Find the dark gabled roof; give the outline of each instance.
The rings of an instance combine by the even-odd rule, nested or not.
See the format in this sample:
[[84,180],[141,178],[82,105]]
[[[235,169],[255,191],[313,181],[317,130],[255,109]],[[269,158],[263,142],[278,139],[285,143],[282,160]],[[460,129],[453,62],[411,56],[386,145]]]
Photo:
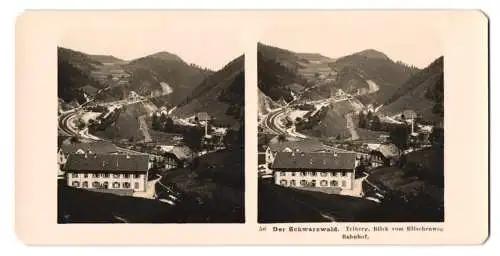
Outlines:
[[292,91],[295,93],[299,93],[303,91],[305,88],[305,87],[299,84],[295,83],[291,84],[290,83],[287,87]]
[[171,152],[163,152],[158,155],[160,155],[166,158],[169,158],[174,160],[178,162],[181,160],[177,157],[177,155]]
[[286,141],[274,143],[269,144],[270,150],[273,152],[281,152],[288,148],[293,151],[304,152],[308,153],[309,152],[313,152],[317,151],[326,150],[325,146],[320,142],[319,141],[311,140],[302,140],[300,141]]
[[374,150],[371,151],[370,154],[380,154],[386,158],[386,159],[390,159],[392,158],[397,159],[399,158],[398,149],[394,144],[383,144],[379,146],[378,149]]
[[81,154],[70,154],[64,168],[65,171],[91,171],[114,172],[144,172],[148,171],[149,157],[147,154],[128,155],[118,154],[97,154],[93,155]]
[[283,152],[278,152],[272,166],[273,169],[288,169],[311,170],[351,170],[355,168],[356,153],[305,153]]
[[88,95],[93,96],[97,93],[98,90],[99,89],[91,85],[88,84],[80,88],[84,93]]
[[97,142],[85,143],[79,143],[65,144],[61,145],[61,149],[64,154],[72,154],[76,152],[80,149],[81,149],[86,152],[90,151],[95,154],[102,154],[113,153],[118,151],[116,146],[113,144],[109,142],[101,141],[95,141]]

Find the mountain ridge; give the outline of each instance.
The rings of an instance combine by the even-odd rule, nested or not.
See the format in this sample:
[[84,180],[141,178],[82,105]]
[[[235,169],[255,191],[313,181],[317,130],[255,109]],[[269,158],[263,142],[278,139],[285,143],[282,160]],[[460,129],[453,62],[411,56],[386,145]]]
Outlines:
[[129,61],[125,61],[112,55],[94,55],[58,46],[58,96],[67,103],[76,100],[81,103],[85,101],[85,95],[80,89],[85,86],[100,89],[108,87],[110,89],[99,95],[99,100],[105,101],[122,99],[126,97],[130,91],[134,91],[140,95],[147,96],[156,96],[165,95],[165,99],[169,101],[171,105],[175,105],[184,100],[199,83],[214,72],[192,64],[188,64],[175,54],[164,51],[157,52],[146,56]]
[[422,120],[438,123],[443,121],[444,115],[444,57],[440,56],[431,63],[425,68],[418,72],[404,83],[400,87],[385,103],[385,104],[380,110],[388,114],[396,114],[408,109],[414,110],[421,115]]
[[193,115],[199,112],[206,112],[216,120],[213,121],[235,128],[240,127],[244,121],[244,92],[245,84],[244,55],[241,55],[228,63],[221,69],[206,78],[197,86],[193,89],[191,93],[173,112],[174,115],[185,117]]

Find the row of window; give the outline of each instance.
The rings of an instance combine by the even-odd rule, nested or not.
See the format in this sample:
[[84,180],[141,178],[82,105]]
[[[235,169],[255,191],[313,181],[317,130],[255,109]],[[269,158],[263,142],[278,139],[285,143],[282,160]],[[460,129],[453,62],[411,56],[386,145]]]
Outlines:
[[[107,189],[109,188],[109,184],[110,183],[106,182],[101,183],[96,181],[91,184],[91,188]],[[117,182],[113,182],[112,184],[112,188],[119,188],[121,187],[126,189],[131,188],[131,183],[129,182],[125,182],[121,183]],[[89,188],[89,184],[88,181],[84,181],[81,185],[82,188]],[[76,181],[73,181],[72,184],[73,187],[80,187],[80,182]],[[134,184],[134,188],[138,190],[140,185],[139,182],[135,182]]]
[[[97,173],[89,174],[85,173],[85,174],[72,173],[72,178],[76,178],[80,177],[87,178],[90,176],[94,178],[110,178],[111,175],[109,173],[101,174]],[[128,178],[132,177],[137,179],[140,178],[140,174],[132,174],[134,175],[128,174],[113,174],[112,177],[115,178]]]
[[[316,176],[327,177],[329,173],[331,177],[335,177],[337,173],[333,172],[300,172],[300,176]],[[344,177],[349,177],[347,176],[351,173],[349,172],[341,172],[341,176]],[[292,176],[296,176],[297,174],[297,172],[290,172],[291,177]],[[281,177],[282,176],[286,176],[286,172],[280,172]]]
[[[334,180],[333,180],[329,182],[326,180],[321,180],[320,182],[320,186],[322,187],[326,187],[330,185],[332,187],[338,187],[339,185],[338,181]],[[312,180],[309,182],[305,180],[300,180],[300,185],[304,187],[310,186],[312,187],[316,187],[316,180]],[[296,181],[294,180],[289,180],[291,181],[285,180],[281,180],[280,183],[280,185],[285,186],[296,186]],[[341,182],[341,186],[339,186],[344,188],[347,187],[347,181],[343,180]]]

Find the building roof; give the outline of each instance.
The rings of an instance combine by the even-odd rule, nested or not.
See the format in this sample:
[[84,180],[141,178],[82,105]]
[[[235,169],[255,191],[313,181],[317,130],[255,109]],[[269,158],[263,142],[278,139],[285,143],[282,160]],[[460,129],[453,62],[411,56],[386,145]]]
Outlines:
[[305,87],[301,85],[296,83],[292,83],[287,86],[289,89],[295,93],[299,93],[303,91],[305,88]]
[[388,159],[391,158],[398,158],[399,154],[398,152],[398,148],[393,144],[382,144],[376,149],[371,151],[374,152],[380,152],[384,157]]
[[80,154],[71,154],[68,159],[64,167],[64,171],[91,171],[114,172],[145,172],[148,170],[149,158],[147,154],[128,155],[118,154],[98,154],[94,155]]
[[92,96],[96,94],[98,90],[99,89],[89,84],[86,85],[82,87],[81,88],[82,91],[86,94]]
[[116,146],[113,144],[109,142],[103,141],[94,141],[96,142],[86,143],[81,143],[83,142],[69,144],[65,144],[61,145],[61,149],[64,154],[70,154],[75,153],[80,149],[86,152],[90,151],[95,154],[102,154],[113,153],[118,151]]
[[299,141],[288,141],[272,143],[269,144],[270,150],[274,152],[282,152],[288,148],[289,149],[293,151],[300,152],[317,152],[326,149],[324,145],[320,142],[315,140],[303,140]]
[[283,152],[278,152],[274,161],[272,165],[272,169],[288,169],[311,170],[351,170],[355,168],[356,153],[305,153]]
[[210,117],[207,112],[200,112],[195,115],[198,117],[199,121],[205,121],[210,120]]
[[189,147],[185,146],[176,146],[170,151],[169,152],[174,154],[178,159],[183,160],[191,158],[192,152],[192,151]]
[[173,159],[176,161],[180,161],[180,160],[177,156],[177,155],[171,152],[165,152],[161,154],[163,157]]

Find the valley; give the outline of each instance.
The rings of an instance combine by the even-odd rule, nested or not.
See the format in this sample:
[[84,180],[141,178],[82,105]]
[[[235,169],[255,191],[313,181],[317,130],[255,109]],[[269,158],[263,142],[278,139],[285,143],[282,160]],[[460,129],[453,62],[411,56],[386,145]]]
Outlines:
[[[372,49],[368,49],[342,57],[332,58],[313,53],[299,53],[260,43],[258,47],[259,93],[258,102],[259,170],[259,223],[292,222],[318,222],[357,221],[384,221],[382,216],[390,214],[393,221],[406,221],[412,219],[412,212],[418,213],[422,221],[443,221],[442,186],[443,164],[436,160],[429,164],[428,159],[440,159],[443,145],[441,139],[443,120],[442,97],[443,93],[442,69],[442,57],[422,69],[391,59],[383,53]],[[343,178],[347,169],[339,168],[342,158],[349,156],[355,157],[355,162],[348,170],[353,172],[347,182]],[[429,205],[426,209],[415,209],[417,202]],[[337,158],[340,163],[327,165],[330,160]],[[283,204],[281,197],[286,197],[289,203]],[[427,163],[419,170],[418,162]],[[397,213],[391,213],[392,209],[397,209]]]
[[[126,62],[109,55],[92,55],[59,47],[59,84],[58,137],[69,137],[66,143],[72,151],[63,154],[62,144],[58,150],[61,160],[59,173],[59,223],[92,222],[240,222],[244,221],[244,206],[242,194],[244,187],[243,167],[244,91],[244,56],[240,56],[218,71],[214,72],[186,62],[174,54],[161,52]],[[92,184],[92,189],[70,181],[74,175],[68,172],[65,157],[76,158],[78,154],[92,154],[88,164],[98,157],[118,158],[125,155],[127,159],[143,156],[148,158],[147,176],[143,190],[138,189],[139,183],[135,183],[134,189],[124,191],[109,187],[108,182]],[[99,206],[103,211],[86,214],[73,201],[88,198],[87,205]],[[116,151],[95,154],[81,149],[103,143]],[[149,205],[159,211],[151,214],[135,210],[134,206]],[[119,194],[123,192],[128,196],[121,198],[106,193]],[[230,158],[234,166],[224,165]],[[109,203],[111,199],[121,204]]]

